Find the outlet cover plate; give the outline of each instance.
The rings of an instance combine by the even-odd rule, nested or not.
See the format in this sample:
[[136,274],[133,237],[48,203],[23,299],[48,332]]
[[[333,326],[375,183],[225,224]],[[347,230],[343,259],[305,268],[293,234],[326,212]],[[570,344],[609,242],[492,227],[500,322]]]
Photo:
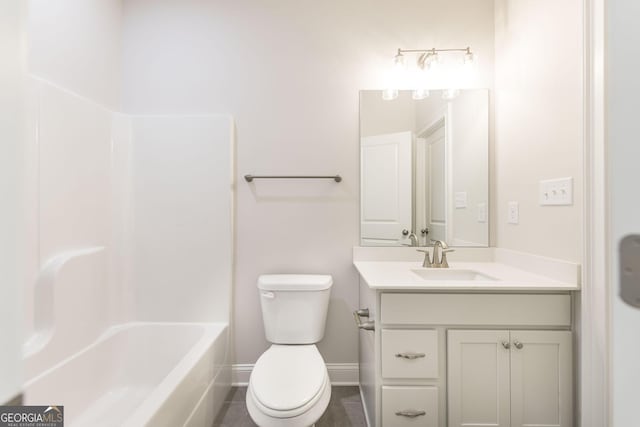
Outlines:
[[519,206],[518,202],[514,201],[512,201],[508,202],[507,222],[510,224],[518,224],[519,222]]

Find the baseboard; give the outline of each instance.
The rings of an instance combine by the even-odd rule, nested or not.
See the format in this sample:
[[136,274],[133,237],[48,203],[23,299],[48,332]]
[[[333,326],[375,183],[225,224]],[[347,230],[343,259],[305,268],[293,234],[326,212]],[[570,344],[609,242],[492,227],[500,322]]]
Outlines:
[[233,364],[231,370],[232,368],[232,386],[247,386],[248,384],[250,375],[254,365],[252,364]]
[[[357,363],[328,363],[326,364],[332,386],[354,386],[359,384],[359,368]],[[248,386],[250,375],[253,368],[254,364],[236,364],[232,366],[232,386]]]
[[326,364],[332,385],[339,386],[355,386],[359,385],[359,367],[358,363],[329,363]]

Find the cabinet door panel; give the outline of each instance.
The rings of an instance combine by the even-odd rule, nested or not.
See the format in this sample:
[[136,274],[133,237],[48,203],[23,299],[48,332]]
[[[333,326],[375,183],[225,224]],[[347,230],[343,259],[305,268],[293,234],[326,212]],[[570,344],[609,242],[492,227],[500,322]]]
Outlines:
[[572,350],[571,331],[511,331],[512,346],[511,357],[511,367],[512,427],[534,426],[541,427],[572,427],[572,362],[571,358]]
[[448,330],[448,365],[448,389],[449,427],[506,427],[510,426],[509,365],[509,349],[504,347],[502,343],[509,343],[509,331],[455,330]]

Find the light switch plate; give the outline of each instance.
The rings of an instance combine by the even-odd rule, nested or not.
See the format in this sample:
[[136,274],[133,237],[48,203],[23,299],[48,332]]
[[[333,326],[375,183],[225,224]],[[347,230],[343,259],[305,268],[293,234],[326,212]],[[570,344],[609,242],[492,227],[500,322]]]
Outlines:
[[512,202],[508,202],[508,211],[507,222],[510,224],[518,224],[519,222],[519,206],[518,202],[514,201],[510,201]]
[[640,235],[628,235],[620,241],[619,247],[620,273],[620,296],[624,302],[636,308],[640,308]]
[[455,208],[459,209],[466,208],[467,208],[467,192],[456,192],[455,195]]
[[478,203],[477,208],[477,220],[479,223],[483,223],[487,222],[487,204],[483,202],[482,203]]
[[552,205],[573,205],[573,195],[572,193],[573,181],[572,177],[567,177],[565,178],[547,180],[543,180],[539,182],[539,204],[543,206]]

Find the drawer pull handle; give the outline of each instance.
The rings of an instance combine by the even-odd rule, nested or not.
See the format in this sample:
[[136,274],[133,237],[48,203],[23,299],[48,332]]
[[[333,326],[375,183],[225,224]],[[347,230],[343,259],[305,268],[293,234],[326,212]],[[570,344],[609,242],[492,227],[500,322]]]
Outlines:
[[399,353],[395,354],[395,357],[400,358],[409,359],[407,360],[412,360],[426,357],[426,354],[422,353]]
[[426,412],[424,411],[410,410],[405,410],[401,411],[398,411],[394,414],[397,416],[401,416],[411,418],[415,418],[419,416],[425,416]]
[[362,322],[361,317],[369,317],[369,309],[362,309],[353,312],[355,322],[358,328],[361,329],[371,331],[375,330],[375,322],[373,321]]

